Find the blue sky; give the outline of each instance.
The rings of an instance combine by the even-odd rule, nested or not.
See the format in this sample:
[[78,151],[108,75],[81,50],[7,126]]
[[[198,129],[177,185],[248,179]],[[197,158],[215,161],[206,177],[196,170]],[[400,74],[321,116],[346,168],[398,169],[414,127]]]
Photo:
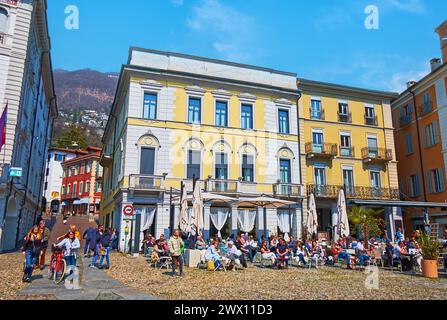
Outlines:
[[[288,0],[134,0],[130,1],[82,0],[48,0],[49,20],[54,68],[60,68],[70,70],[90,68],[102,71],[119,71],[121,64],[126,63],[129,45],[184,53],[257,65],[297,73],[299,77],[375,89],[401,91],[408,80],[417,80],[429,72],[429,59],[441,56],[439,39],[433,30],[447,18],[447,1],[443,0]],[[379,9],[379,30],[367,30],[364,26],[366,15],[364,11],[367,5],[376,5]],[[64,23],[66,17],[65,8],[69,5],[76,5],[79,9],[79,30],[66,30]]]

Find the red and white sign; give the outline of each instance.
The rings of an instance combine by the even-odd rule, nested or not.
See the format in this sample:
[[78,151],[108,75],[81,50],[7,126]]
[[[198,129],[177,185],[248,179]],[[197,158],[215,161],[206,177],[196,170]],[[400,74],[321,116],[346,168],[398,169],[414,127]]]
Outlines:
[[127,216],[132,216],[134,213],[134,207],[131,205],[126,205],[123,209],[123,214]]

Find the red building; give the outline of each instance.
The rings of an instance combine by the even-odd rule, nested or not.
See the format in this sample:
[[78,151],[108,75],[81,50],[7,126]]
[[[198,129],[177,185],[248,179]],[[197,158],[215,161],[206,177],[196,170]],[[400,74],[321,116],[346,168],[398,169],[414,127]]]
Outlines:
[[99,214],[100,206],[100,202],[102,191],[102,176],[103,170],[99,163],[101,149],[94,147],[88,147],[85,154],[66,161],[62,163],[63,173],[61,192],[61,198],[62,214],[69,213],[76,215],[94,215]]

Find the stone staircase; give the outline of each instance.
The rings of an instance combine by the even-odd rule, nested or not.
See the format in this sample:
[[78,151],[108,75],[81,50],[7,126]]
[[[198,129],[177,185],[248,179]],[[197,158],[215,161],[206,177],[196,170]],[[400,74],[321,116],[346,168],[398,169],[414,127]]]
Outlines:
[[[88,217],[79,217],[77,216],[73,217],[69,217],[65,226],[63,223],[63,217],[60,215],[47,221],[47,226],[51,231],[51,235],[49,243],[57,243],[57,238],[66,233],[71,225],[75,225],[79,231],[82,237],[85,230],[86,230],[90,227],[95,227],[97,223],[90,223]],[[80,245],[83,245],[82,240]]]

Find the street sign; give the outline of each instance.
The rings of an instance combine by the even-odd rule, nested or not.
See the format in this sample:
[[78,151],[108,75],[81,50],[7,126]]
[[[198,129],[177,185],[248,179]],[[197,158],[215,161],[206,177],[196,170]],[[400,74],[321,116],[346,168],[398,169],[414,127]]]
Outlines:
[[134,212],[134,207],[131,205],[126,205],[123,209],[123,214],[127,216],[133,216]]
[[9,171],[9,176],[12,177],[22,177],[23,169],[18,167],[11,167]]
[[94,204],[90,204],[89,207],[89,212],[90,214],[94,214],[95,212],[95,205]]

